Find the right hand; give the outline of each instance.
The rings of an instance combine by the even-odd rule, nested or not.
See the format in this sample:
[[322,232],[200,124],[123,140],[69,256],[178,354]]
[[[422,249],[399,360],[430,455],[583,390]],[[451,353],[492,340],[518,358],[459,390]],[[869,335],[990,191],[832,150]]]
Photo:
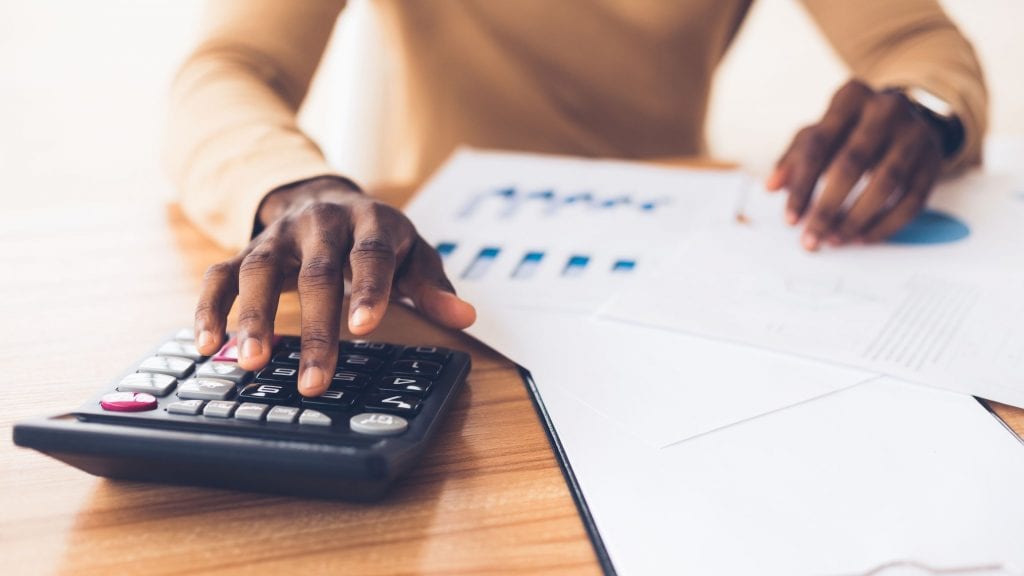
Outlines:
[[196,345],[202,355],[212,355],[221,347],[229,310],[238,297],[238,319],[239,365],[246,370],[257,370],[269,363],[278,300],[282,291],[297,285],[301,309],[301,360],[298,391],[305,396],[317,396],[326,390],[336,367],[342,302],[344,294],[344,274],[351,273],[351,292],[348,328],[355,335],[365,335],[380,325],[393,291],[409,299],[427,316],[449,328],[463,329],[475,322],[476,312],[470,304],[458,298],[444,272],[438,253],[419,236],[411,222],[399,211],[358,191],[341,178],[321,177],[279,189],[266,196],[257,217],[264,228],[235,258],[211,266],[207,271],[195,316]]

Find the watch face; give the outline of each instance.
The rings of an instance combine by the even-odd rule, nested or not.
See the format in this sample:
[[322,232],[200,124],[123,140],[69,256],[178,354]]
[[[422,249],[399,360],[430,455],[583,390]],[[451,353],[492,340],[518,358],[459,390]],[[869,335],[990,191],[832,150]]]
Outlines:
[[952,119],[954,115],[952,107],[948,102],[926,89],[914,87],[907,90],[906,95],[918,104],[943,119]]

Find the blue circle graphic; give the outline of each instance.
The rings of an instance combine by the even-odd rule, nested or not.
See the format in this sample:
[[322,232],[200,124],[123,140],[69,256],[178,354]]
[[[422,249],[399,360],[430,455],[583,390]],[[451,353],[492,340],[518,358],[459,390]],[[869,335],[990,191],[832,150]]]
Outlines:
[[942,244],[955,242],[963,239],[970,235],[970,229],[965,223],[950,215],[936,210],[925,210],[898,232],[890,237],[887,242],[899,244]]

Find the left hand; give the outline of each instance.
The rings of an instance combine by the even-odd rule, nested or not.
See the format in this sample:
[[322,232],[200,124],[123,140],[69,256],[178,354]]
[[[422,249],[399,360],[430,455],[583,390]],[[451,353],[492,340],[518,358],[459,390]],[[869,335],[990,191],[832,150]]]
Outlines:
[[[835,245],[856,241],[875,242],[892,235],[906,224],[922,209],[942,167],[943,158],[940,131],[922,117],[905,95],[894,91],[876,92],[862,82],[854,80],[844,85],[836,94],[822,120],[799,131],[765,184],[772,191],[785,189],[788,193],[786,219],[792,226],[804,221],[801,243],[806,250],[815,251],[824,242]],[[862,176],[868,180],[863,192],[850,199],[851,193]],[[814,193],[819,178],[823,178],[822,191],[814,198]]]

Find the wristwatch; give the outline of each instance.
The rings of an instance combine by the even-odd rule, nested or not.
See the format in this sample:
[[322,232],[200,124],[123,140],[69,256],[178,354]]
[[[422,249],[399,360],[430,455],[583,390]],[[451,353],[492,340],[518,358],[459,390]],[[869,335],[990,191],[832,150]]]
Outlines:
[[955,155],[964,144],[965,134],[963,126],[950,104],[945,100],[924,88],[916,87],[903,87],[898,89],[910,102],[918,114],[926,121],[937,129],[940,136],[944,159]]

